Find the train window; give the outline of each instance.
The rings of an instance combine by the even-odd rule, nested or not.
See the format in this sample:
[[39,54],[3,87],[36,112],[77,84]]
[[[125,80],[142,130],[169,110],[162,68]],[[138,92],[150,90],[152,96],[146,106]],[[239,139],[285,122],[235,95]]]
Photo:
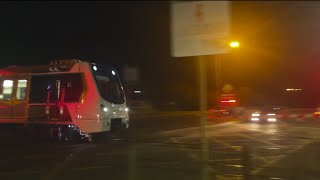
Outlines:
[[16,99],[19,100],[24,100],[26,96],[27,80],[18,80],[17,90],[16,95]]
[[13,80],[4,80],[2,86],[2,91],[3,89],[1,96],[0,94],[0,99],[3,100],[10,100],[12,95],[13,89]]
[[98,89],[102,98],[112,103],[119,104],[121,104],[125,102],[124,91],[123,93],[122,85],[121,85],[119,77],[114,69],[110,67],[105,67],[101,65],[93,64],[92,65],[92,69],[93,69],[92,73],[94,74]]

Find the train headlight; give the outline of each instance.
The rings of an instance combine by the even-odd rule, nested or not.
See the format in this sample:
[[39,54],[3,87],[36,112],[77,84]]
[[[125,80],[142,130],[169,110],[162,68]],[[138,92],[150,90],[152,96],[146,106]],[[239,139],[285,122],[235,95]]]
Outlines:
[[109,109],[106,107],[104,107],[102,108],[103,112],[108,112]]
[[126,107],[125,110],[127,113],[129,110],[129,108]]
[[100,106],[102,111],[104,112],[108,112],[109,110],[107,107],[102,104]]

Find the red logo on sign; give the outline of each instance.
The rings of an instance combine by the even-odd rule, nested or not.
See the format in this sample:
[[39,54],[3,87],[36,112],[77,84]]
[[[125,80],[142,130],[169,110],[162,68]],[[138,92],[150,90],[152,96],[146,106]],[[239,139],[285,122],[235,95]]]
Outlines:
[[196,8],[195,13],[195,14],[197,21],[203,21],[204,12],[203,11],[203,4],[199,3],[198,2],[195,6],[195,10]]

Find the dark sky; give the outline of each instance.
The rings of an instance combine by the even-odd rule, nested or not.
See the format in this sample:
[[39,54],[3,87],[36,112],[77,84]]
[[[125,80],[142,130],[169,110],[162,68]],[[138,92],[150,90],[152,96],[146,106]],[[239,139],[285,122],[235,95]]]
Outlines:
[[[141,72],[142,83],[149,95],[164,100],[169,100],[179,96],[186,101],[193,102],[197,99],[197,76],[195,58],[172,58],[170,54],[170,9],[169,2],[80,2],[0,2],[0,66],[34,64],[46,64],[53,59],[74,57],[99,63],[110,63],[121,69],[122,65],[127,64],[138,66]],[[275,1],[267,2],[260,1],[256,2],[239,1],[232,3],[232,36],[240,40],[242,46],[231,54],[219,56],[223,59],[223,79],[225,83],[231,83],[238,87],[246,87],[277,97],[277,92],[287,87],[302,88],[316,101],[320,101],[319,90],[320,46],[320,2],[285,1],[279,2]],[[208,56],[209,61],[207,65],[209,93],[213,92],[214,86],[213,63],[213,56]]]

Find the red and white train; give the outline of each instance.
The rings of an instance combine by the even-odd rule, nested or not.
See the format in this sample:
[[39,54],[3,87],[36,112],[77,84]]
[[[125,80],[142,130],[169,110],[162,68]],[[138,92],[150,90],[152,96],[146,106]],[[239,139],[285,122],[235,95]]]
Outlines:
[[94,135],[129,127],[129,120],[128,109],[126,106],[126,99],[121,82],[116,70],[113,68],[98,64],[77,60],[60,60],[51,62],[46,66],[11,66],[0,69],[0,125],[12,124],[13,125],[23,125],[27,127],[31,127],[41,134],[46,134],[52,137],[58,137],[59,139],[72,140],[80,138],[87,138],[89,141]]

